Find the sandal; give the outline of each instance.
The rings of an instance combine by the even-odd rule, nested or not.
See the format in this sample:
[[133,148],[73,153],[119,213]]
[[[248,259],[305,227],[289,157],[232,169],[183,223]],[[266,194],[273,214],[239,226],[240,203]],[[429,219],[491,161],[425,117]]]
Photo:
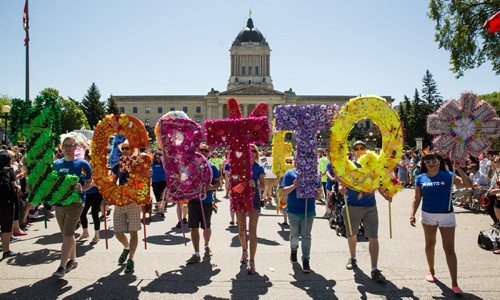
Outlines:
[[244,249],[242,253],[242,258],[241,256],[240,263],[243,264],[247,264],[248,260],[248,254],[246,249]]
[[433,283],[438,279],[435,277],[436,276],[430,273],[429,272],[425,278],[426,280],[427,281],[431,283]]
[[249,264],[247,270],[247,274],[252,274],[256,273],[255,264],[255,262],[253,261],[249,261]]
[[495,254],[500,254],[500,249],[497,249],[492,252]]
[[463,294],[463,291],[457,286],[453,286],[451,290],[452,290],[452,291],[455,295],[459,295]]

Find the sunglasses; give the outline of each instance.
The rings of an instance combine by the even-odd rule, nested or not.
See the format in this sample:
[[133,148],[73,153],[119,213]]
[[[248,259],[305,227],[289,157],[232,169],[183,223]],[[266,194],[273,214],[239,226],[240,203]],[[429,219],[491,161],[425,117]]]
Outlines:
[[365,147],[356,147],[352,149],[355,151],[362,151],[366,149]]
[[427,164],[433,164],[437,163],[437,159],[435,158],[431,159],[428,159],[423,161]]
[[199,149],[200,152],[209,152],[209,149]]
[[67,148],[72,147],[76,147],[76,144],[63,144],[63,147],[69,147]]
[[120,149],[125,150],[129,150],[132,148],[128,147],[123,147]]
[[259,151],[253,150],[252,149],[252,153],[257,153]]

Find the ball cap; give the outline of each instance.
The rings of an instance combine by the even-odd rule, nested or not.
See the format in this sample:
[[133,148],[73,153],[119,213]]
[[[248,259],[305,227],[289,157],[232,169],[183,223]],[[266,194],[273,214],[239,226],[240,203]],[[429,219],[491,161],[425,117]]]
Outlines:
[[366,147],[365,141],[364,143],[362,140],[358,140],[354,142],[352,146],[353,147],[355,147],[357,145],[362,145]]

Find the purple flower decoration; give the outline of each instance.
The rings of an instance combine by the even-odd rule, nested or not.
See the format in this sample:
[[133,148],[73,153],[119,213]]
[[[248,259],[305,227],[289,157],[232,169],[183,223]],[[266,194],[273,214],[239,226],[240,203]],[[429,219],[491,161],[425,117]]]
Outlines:
[[428,133],[436,136],[433,141],[434,147],[439,149],[444,153],[448,155],[451,160],[455,162],[467,160],[469,155],[477,157],[484,151],[490,147],[490,138],[494,138],[500,134],[500,118],[497,117],[495,111],[490,104],[484,101],[478,102],[477,95],[470,93],[464,93],[459,100],[450,100],[443,104],[436,113],[430,115],[427,120],[427,129]]
[[319,177],[317,164],[318,160],[316,151],[317,145],[317,135],[320,130],[330,129],[334,114],[337,110],[337,105],[323,105],[288,105],[275,107],[274,112],[276,119],[276,130],[295,130],[297,145],[297,157],[296,166],[298,179],[301,183],[297,190],[297,194],[299,198],[314,198],[316,194]]

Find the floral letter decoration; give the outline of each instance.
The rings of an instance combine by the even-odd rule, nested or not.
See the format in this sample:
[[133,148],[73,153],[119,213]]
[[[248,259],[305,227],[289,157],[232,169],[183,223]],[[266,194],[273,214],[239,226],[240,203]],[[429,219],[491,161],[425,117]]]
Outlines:
[[[282,130],[278,131],[273,131],[272,148],[272,158],[273,156],[272,172],[279,178],[283,177],[286,171],[294,167],[294,165],[290,163],[287,163],[287,158],[290,158],[292,155],[293,147],[291,143],[285,141],[285,135],[294,132],[287,130]],[[273,126],[275,129],[275,120],[273,120]]]
[[[396,113],[389,105],[384,98],[376,96],[364,96],[351,99],[340,111],[331,129],[330,154],[334,170],[340,181],[349,188],[368,193],[380,188],[382,192],[391,197],[403,188],[395,177],[392,171],[401,158],[403,145],[403,136],[401,123]],[[367,118],[371,119],[379,128],[382,138],[382,151],[378,154],[370,150],[360,158],[358,162],[361,166],[359,169],[352,161],[348,160],[348,152],[347,139],[350,132],[353,127],[357,122]]]
[[108,115],[97,124],[91,144],[91,151],[93,158],[91,162],[93,169],[93,178],[104,199],[108,200],[112,205],[123,206],[135,202],[141,206],[150,202],[150,179],[148,172],[150,168],[151,158],[147,155],[134,156],[125,158],[120,156],[119,160],[120,168],[127,170],[129,174],[129,178],[124,185],[118,185],[109,178],[108,173],[108,146],[109,138],[115,134],[124,135],[129,142],[132,148],[147,148],[149,140],[147,132],[142,122],[134,117],[124,114],[118,115]]
[[236,99],[232,98],[228,100],[229,119],[206,120],[204,124],[208,144],[212,146],[227,146],[229,151],[230,172],[231,194],[231,208],[236,212],[249,212],[253,210],[253,201],[255,189],[250,187],[248,183],[252,179],[251,168],[252,163],[250,145],[252,143],[267,144],[270,134],[270,127],[267,115],[268,107],[265,103],[259,103],[247,119],[243,118],[239,105]]
[[166,193],[172,201],[188,201],[195,198],[202,199],[204,198],[210,184],[211,178],[211,169],[206,158],[201,154],[196,151],[201,143],[202,139],[202,135],[201,126],[192,120],[180,118],[163,118],[158,121],[163,154],[163,165],[165,169],[167,185]]
[[330,128],[333,117],[337,107],[336,105],[326,105],[288,105],[275,107],[274,112],[276,119],[276,130],[294,130],[296,135],[297,147],[296,162],[297,174],[300,184],[297,188],[297,193],[299,198],[314,198],[317,193],[319,176],[318,171],[317,142],[317,136],[321,130]]
[[448,155],[451,160],[455,162],[466,161],[469,155],[473,157],[478,157],[482,152],[490,147],[489,138],[494,138],[500,134],[500,118],[496,117],[496,113],[489,103],[482,101],[478,102],[477,95],[470,93],[464,93],[459,100],[450,100],[444,103],[436,113],[429,115],[427,122],[427,130],[429,134],[436,135],[433,141],[434,147],[439,149],[444,153]]

